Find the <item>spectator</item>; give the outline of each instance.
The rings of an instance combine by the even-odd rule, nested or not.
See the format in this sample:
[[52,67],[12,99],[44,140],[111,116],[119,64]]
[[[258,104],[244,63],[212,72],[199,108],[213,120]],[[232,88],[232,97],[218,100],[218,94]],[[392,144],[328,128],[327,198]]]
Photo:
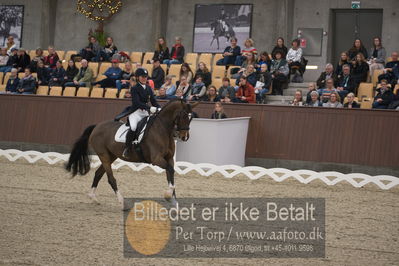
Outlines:
[[305,105],[303,103],[303,99],[302,92],[301,90],[297,90],[295,93],[295,95],[293,100],[290,104],[290,105],[295,106],[301,106]]
[[245,71],[241,72],[241,71],[236,74],[235,73],[232,77],[237,79],[236,81],[236,85],[238,86],[240,81],[239,80],[241,76],[245,76],[247,81],[254,87],[256,85],[257,79],[257,78],[254,65],[251,64],[246,67]]
[[166,93],[168,96],[172,96],[175,95],[176,90],[176,86],[172,83],[172,77],[171,75],[167,75],[165,79],[165,83],[160,87],[165,89]]
[[211,85],[208,89],[204,97],[203,96],[203,101],[214,102],[220,102],[220,98],[217,93],[217,90],[215,86]]
[[216,102],[215,105],[215,109],[211,116],[211,119],[226,119],[227,117],[224,112],[223,107],[221,102]]
[[347,52],[342,52],[340,58],[339,63],[338,61],[337,66],[335,72],[338,79],[342,74],[342,67],[345,65],[351,66],[349,59],[348,54]]
[[7,49],[5,48],[1,48],[0,53],[0,72],[8,72],[9,68],[7,64],[8,63],[9,55],[7,53]]
[[370,65],[370,75],[372,78],[375,69],[383,69],[386,57],[386,51],[384,47],[383,48],[381,40],[379,37],[375,37],[373,41],[373,46],[370,51],[369,59]]
[[21,79],[20,80],[17,89],[16,94],[34,94],[36,87],[36,79],[32,76],[31,71],[27,66],[24,71],[25,73],[23,78]]
[[30,63],[30,57],[26,52],[24,48],[20,48],[18,51],[18,57],[17,68],[19,71],[20,72],[24,72],[25,68],[29,67]]
[[392,61],[386,63],[383,74],[379,75],[378,79],[380,83],[382,79],[386,79],[390,84],[394,85],[397,81],[399,77],[399,76],[395,75],[395,69],[398,70],[399,68],[399,56],[398,52],[392,52],[391,57]]
[[233,101],[240,103],[256,103],[256,99],[254,89],[254,87],[248,82],[246,77],[244,76],[243,75],[240,79],[238,91],[237,91],[235,100]]
[[322,104],[324,105],[321,106],[325,107],[334,108],[342,108],[343,106],[340,101],[340,97],[338,93],[334,91],[335,92],[332,92],[329,98],[328,102]]
[[66,84],[64,83],[73,82],[75,76],[78,74],[79,70],[76,66],[74,61],[73,60],[69,60],[68,62],[68,66],[65,73],[63,83],[64,86]]
[[64,83],[64,78],[66,74],[65,70],[62,65],[62,61],[60,60],[58,60],[56,64],[56,68],[52,70],[50,77],[49,84],[50,88],[52,86],[62,86]]
[[11,56],[12,52],[12,49],[17,49],[17,46],[15,42],[14,41],[14,37],[11,35],[10,34],[7,38],[7,41],[6,46],[8,55]]
[[309,102],[306,102],[306,106],[311,107],[321,107],[322,105],[322,104],[319,100],[319,95],[317,91],[314,90],[310,92],[310,98]]
[[125,93],[124,98],[132,98],[131,93],[131,89],[136,86],[137,83],[136,78],[134,75],[130,77],[128,90]]
[[53,46],[49,46],[48,49],[48,54],[44,59],[44,63],[46,67],[53,69],[56,67],[56,63],[59,59],[59,58]]
[[194,84],[193,84],[191,89],[188,93],[188,100],[191,101],[197,101],[201,99],[205,94],[206,93],[206,89],[205,85],[202,80],[202,77],[198,76]]
[[159,59],[154,59],[153,62],[153,68],[152,73],[151,80],[153,80],[155,89],[159,89],[163,85],[165,76],[165,72],[164,71],[160,65],[160,63]]
[[81,62],[81,67],[78,72],[76,76],[74,77],[73,82],[69,82],[65,83],[65,87],[71,86],[82,87],[90,87],[93,76],[93,71],[88,66],[88,61],[85,59],[84,58]]
[[218,93],[221,102],[226,102],[228,103],[234,100],[235,98],[235,90],[230,84],[230,79],[226,77],[222,79],[222,86],[219,88]]
[[289,50],[286,57],[287,62],[290,69],[290,74],[298,75],[302,76],[303,73],[302,73],[300,69],[301,67],[302,53],[303,53],[301,48],[300,47],[300,39],[296,39],[292,41],[292,46]]
[[7,82],[5,90],[6,90],[6,93],[17,93],[17,89],[19,84],[20,79],[18,77],[18,71],[16,68],[12,68],[11,71],[10,76]]
[[272,60],[271,71],[272,76],[273,80],[272,87],[272,94],[275,95],[283,95],[283,91],[282,87],[288,80],[289,68],[287,62],[283,57],[282,59],[282,52],[278,49],[274,55],[275,59]]
[[173,98],[177,98],[180,99],[184,98],[184,93],[183,89],[179,86],[176,90],[175,95],[174,94]]
[[261,66],[262,64],[266,64],[267,66],[267,71],[270,71],[271,61],[269,57],[269,55],[266,51],[261,53],[255,65],[255,66],[258,72],[259,71],[261,70]]
[[[171,99],[175,97],[168,96],[166,93],[166,91],[164,87],[161,87],[158,92],[158,96],[157,94],[156,99],[166,100],[170,100]],[[158,60],[159,62],[159,59],[157,58],[153,60]]]
[[177,94],[177,90],[181,90],[182,95],[185,99],[191,91],[192,87],[191,86],[189,82],[188,84],[187,78],[186,76],[182,76],[180,79],[180,82],[176,90],[176,94]]
[[[326,83],[326,87],[318,90],[320,97],[321,102],[325,103],[328,102],[332,93],[337,91],[334,87],[334,80],[330,78],[331,79],[327,79]],[[346,91],[345,91],[346,95],[345,93],[345,97],[348,92]]]
[[360,104],[359,104],[355,101],[355,97],[354,93],[349,93],[346,98],[347,98],[347,102],[344,104],[344,108],[360,108]]
[[122,73],[122,71],[119,66],[119,61],[115,59],[113,59],[112,62],[112,66],[108,68],[104,74],[102,74],[106,76],[106,78],[102,80],[97,82],[93,82],[92,85],[99,85],[103,88],[112,87],[116,87],[116,79],[117,81],[120,77]]
[[356,61],[356,56],[358,53],[362,53],[365,58],[368,58],[368,54],[366,49],[363,45],[360,39],[355,39],[354,44],[353,42],[353,46],[348,52],[349,60],[352,61]]
[[388,86],[388,81],[384,79],[382,81],[381,79],[380,85],[381,87],[376,91],[378,92],[374,99],[374,101],[372,107],[374,109],[387,109],[388,107],[394,99],[394,95],[391,90]]
[[43,61],[38,61],[37,68],[37,82],[39,86],[44,86],[49,85],[50,75],[51,69],[48,68],[44,65]]
[[19,59],[18,55],[18,51],[15,47],[14,49],[13,47],[12,52],[8,59],[7,63],[7,67],[4,68],[4,72],[10,72],[12,68],[17,68],[18,63]]
[[308,92],[306,96],[306,104],[310,104],[312,100],[311,95],[312,92],[315,91],[317,92],[316,85],[316,83],[312,82],[310,82],[308,86]]
[[246,66],[253,65],[254,67],[256,66],[256,62],[255,55],[253,52],[248,52],[245,57],[245,59],[241,65],[241,69],[244,70],[248,67]]
[[106,42],[106,43],[103,50],[102,49],[101,57],[102,57],[104,61],[111,61],[112,57],[119,52],[118,51],[118,50],[114,43],[114,42],[112,37],[107,37]]
[[288,52],[288,48],[286,47],[284,43],[284,39],[281,37],[280,36],[277,40],[276,45],[273,49],[272,51],[272,55],[273,59],[277,59],[275,57],[276,52],[279,51],[280,51],[281,57],[284,58],[285,58]]
[[201,76],[204,83],[207,88],[212,82],[211,74],[205,63],[201,62],[198,64],[198,68],[195,74],[195,76],[194,80],[199,76]]
[[246,61],[248,57],[251,53],[252,57],[253,55],[252,60],[254,61],[257,54],[257,50],[254,46],[254,42],[251,38],[247,38],[244,43],[244,47],[241,51],[241,55],[236,56],[235,65],[241,66],[242,65],[244,61]]
[[321,73],[317,81],[317,85],[319,89],[323,88],[325,87],[325,83],[327,79],[331,78],[334,80],[334,84],[336,83],[338,79],[337,80],[337,75],[335,74],[334,69],[332,64],[328,63],[325,68],[325,71]]
[[175,39],[175,43],[171,50],[170,58],[165,58],[163,62],[163,63],[168,65],[169,66],[172,64],[182,64],[185,53],[185,49],[183,45],[181,44],[182,40],[181,37],[176,37]]
[[272,79],[271,75],[268,71],[267,69],[267,65],[265,63],[261,65],[261,69],[259,73],[257,75],[257,81],[255,87],[255,91],[257,102],[258,103],[265,103],[265,94],[269,92]]
[[94,61],[98,62],[100,58],[101,47],[98,43],[96,38],[94,36],[90,36],[89,39],[89,44],[84,48],[80,51],[79,56],[88,61]]
[[179,74],[179,81],[184,75],[187,79],[187,82],[190,83],[191,83],[192,80],[194,75],[188,63],[183,63],[181,66]]
[[116,87],[118,91],[117,95],[119,96],[120,91],[124,88],[128,88],[130,84],[130,79],[133,75],[134,77],[134,73],[132,65],[130,61],[128,61],[125,63],[125,67],[124,69],[121,73],[120,77],[116,81]]
[[164,62],[165,59],[169,59],[170,57],[169,49],[168,49],[166,41],[163,37],[160,37],[157,41],[156,43],[154,55],[152,59],[153,60],[157,59],[161,62]]
[[219,65],[234,65],[237,58],[237,56],[239,56],[241,52],[241,50],[239,46],[237,46],[237,40],[235,37],[231,37],[230,40],[230,46],[226,47],[223,53],[223,58],[218,60],[216,64]]
[[353,92],[354,94],[356,87],[355,82],[350,72],[351,72],[351,69],[349,65],[344,65],[342,68],[343,72],[341,76],[338,78],[337,85],[337,89],[340,94],[341,98],[345,98],[345,97],[349,92]]
[[352,72],[352,76],[355,84],[355,88],[358,88],[360,83],[362,82],[366,82],[367,80],[369,68],[369,66],[362,53],[358,53],[356,57],[356,61],[354,62],[353,63]]
[[45,56],[44,58],[43,51],[41,48],[37,48],[35,51],[35,57],[32,59],[31,57],[30,69],[31,67],[32,72],[36,72],[37,65],[38,61],[43,61],[44,63]]

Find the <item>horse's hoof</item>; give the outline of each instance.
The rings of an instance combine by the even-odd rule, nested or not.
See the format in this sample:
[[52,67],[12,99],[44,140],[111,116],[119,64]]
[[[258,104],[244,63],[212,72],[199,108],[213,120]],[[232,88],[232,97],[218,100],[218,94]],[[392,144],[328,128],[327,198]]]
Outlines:
[[88,195],[93,202],[99,205],[100,203],[97,198],[95,194],[92,193],[88,193]]
[[166,201],[167,200],[169,203],[171,200],[173,195],[173,191],[172,189],[167,189],[169,190],[165,191],[164,197]]

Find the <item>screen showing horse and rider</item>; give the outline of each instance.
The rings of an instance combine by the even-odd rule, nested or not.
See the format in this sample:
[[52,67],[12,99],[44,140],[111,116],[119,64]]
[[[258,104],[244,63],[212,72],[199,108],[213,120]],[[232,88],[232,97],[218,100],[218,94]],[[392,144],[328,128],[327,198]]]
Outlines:
[[245,39],[249,38],[251,33],[252,11],[252,4],[223,4],[201,5],[195,5],[195,18],[193,39],[193,50],[197,53],[222,53],[225,47],[229,45],[229,41],[231,37],[236,37],[239,43],[243,43]]

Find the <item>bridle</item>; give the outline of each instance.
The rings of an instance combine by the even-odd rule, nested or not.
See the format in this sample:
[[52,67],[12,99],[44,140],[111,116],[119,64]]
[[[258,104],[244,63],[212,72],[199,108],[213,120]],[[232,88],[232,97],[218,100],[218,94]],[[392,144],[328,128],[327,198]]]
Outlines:
[[[181,110],[177,116],[176,117],[174,123],[176,131],[183,131],[181,130],[189,131],[190,127],[189,126],[193,117],[192,118],[192,113],[185,110]],[[189,120],[189,121],[187,125],[188,126],[182,127],[179,122],[180,121],[182,116],[188,116]]]

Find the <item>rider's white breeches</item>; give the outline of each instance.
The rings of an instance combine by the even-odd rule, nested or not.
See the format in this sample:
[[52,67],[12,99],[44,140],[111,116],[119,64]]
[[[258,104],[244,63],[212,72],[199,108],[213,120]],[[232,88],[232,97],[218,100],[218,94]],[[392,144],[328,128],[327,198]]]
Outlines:
[[148,112],[145,110],[139,109],[129,115],[128,120],[129,118],[129,123],[132,131],[135,131],[137,126],[137,125],[141,119],[148,116]]

